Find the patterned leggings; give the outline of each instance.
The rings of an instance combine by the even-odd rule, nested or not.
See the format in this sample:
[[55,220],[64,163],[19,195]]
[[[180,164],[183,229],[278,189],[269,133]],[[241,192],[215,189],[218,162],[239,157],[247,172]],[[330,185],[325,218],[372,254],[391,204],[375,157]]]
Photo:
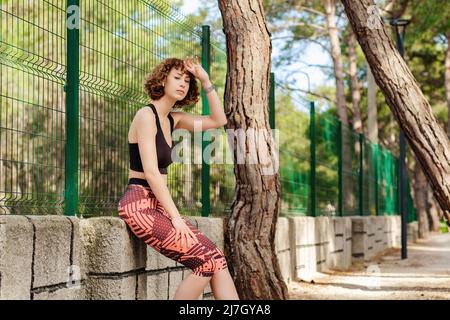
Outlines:
[[186,223],[197,237],[198,241],[187,248],[185,238],[183,248],[181,248],[180,239],[175,244],[175,235],[176,231],[171,222],[170,217],[161,204],[156,198],[145,179],[132,178],[120,200],[118,205],[119,217],[124,220],[127,225],[135,235],[158,252],[171,259],[176,261],[192,270],[193,274],[205,277],[210,277],[220,270],[227,268],[227,263],[223,253],[213,242],[193,226],[183,217]]

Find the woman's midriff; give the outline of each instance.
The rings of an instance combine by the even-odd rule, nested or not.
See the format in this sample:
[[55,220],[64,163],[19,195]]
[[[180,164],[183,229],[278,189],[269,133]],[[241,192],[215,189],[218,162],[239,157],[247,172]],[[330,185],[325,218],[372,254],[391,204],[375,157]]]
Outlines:
[[[129,174],[128,178],[136,178],[145,179],[145,177],[143,173],[132,170],[129,170]],[[161,174],[166,184],[167,186],[167,174]]]

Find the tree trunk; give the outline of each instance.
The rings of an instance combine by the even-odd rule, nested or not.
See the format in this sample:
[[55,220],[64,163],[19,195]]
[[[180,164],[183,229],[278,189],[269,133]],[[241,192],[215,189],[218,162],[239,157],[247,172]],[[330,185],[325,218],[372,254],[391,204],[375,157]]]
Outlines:
[[379,20],[381,28],[368,28],[369,15],[368,8],[375,5],[373,0],[363,0],[357,1],[341,0],[353,29],[367,60],[371,67],[375,79],[397,121],[404,132],[409,144],[417,159],[425,170],[426,175],[432,187],[436,199],[439,203],[450,227],[450,154],[449,141],[445,132],[437,122],[429,104],[422,92],[417,82],[391,40],[384,27],[383,20]]
[[331,48],[331,54],[333,62],[335,79],[336,83],[336,102],[337,110],[339,118],[343,124],[348,125],[348,119],[346,107],[345,88],[344,83],[344,79],[343,62],[338,31],[338,29],[335,21],[336,5],[336,0],[325,0],[325,6],[327,27],[330,39]]
[[360,114],[360,110],[361,92],[360,94],[361,85],[358,79],[357,74],[357,64],[356,43],[356,39],[353,32],[350,27],[347,40],[349,60],[349,71],[351,83],[352,97],[352,110],[353,108],[352,124],[353,130],[356,132],[363,133],[362,123]]
[[[348,28],[348,35],[345,40],[346,40],[348,46],[349,68],[349,73],[351,86],[352,102],[352,110],[351,127],[355,133],[363,133],[362,121],[360,116],[361,86],[357,76],[357,64],[356,43],[356,39],[351,28]],[[352,163],[352,154],[350,148],[351,140],[353,143],[353,157],[358,158],[361,151],[359,140],[351,132],[343,133],[343,142],[348,141],[348,147],[345,143],[343,146],[343,157],[345,169],[344,173],[353,172]],[[352,211],[356,215],[357,203],[356,204],[357,195],[351,190],[356,190],[353,186],[355,182],[350,175],[344,174],[344,189],[351,191],[343,193],[344,205],[343,210],[346,215]]]
[[415,174],[414,181],[414,201],[416,206],[418,222],[419,226],[419,238],[424,238],[428,237],[429,227],[427,212],[427,205],[426,182],[426,178],[421,167],[419,162],[415,160],[414,176]]
[[[233,165],[236,178],[236,195],[231,207],[231,214],[225,221],[225,253],[230,264],[230,271],[233,277],[241,299],[260,300],[258,299],[279,300],[288,298],[288,291],[282,277],[275,249],[275,233],[281,202],[280,179],[277,167],[272,175],[264,173],[261,164],[248,164],[248,158],[245,163]],[[219,6],[222,16],[227,48],[227,71],[224,103],[228,119],[227,130],[241,129],[245,132],[242,146],[247,159],[247,153],[256,150],[252,143],[251,128],[257,132],[268,130],[270,136],[257,142],[257,157],[262,162],[268,162],[260,157],[266,154],[277,157],[268,120],[268,102],[270,82],[271,51],[272,47],[263,9],[262,0],[253,1],[245,0],[219,0]],[[232,148],[235,160],[240,148]],[[255,139],[261,137],[256,134]]]
[[427,181],[426,191],[427,189],[427,208],[428,218],[430,229],[431,230],[429,231],[438,232],[440,228],[440,219],[439,209],[436,204],[436,202],[429,184]]
[[367,68],[368,98],[368,121],[367,119],[368,126],[367,131],[368,129],[368,137],[370,141],[374,143],[378,143],[378,123],[377,114],[376,95],[376,91],[377,87],[372,73],[369,66],[371,65],[367,64]]
[[[342,134],[341,138],[343,171],[344,172],[342,189],[347,190],[354,190],[353,185],[352,176],[344,173],[351,172],[351,162],[353,146],[351,139],[351,133],[348,129],[349,124],[346,103],[344,77],[343,61],[338,30],[335,19],[336,11],[336,0],[325,0],[325,7],[327,27],[331,46],[330,50],[333,63],[334,74],[336,83],[336,105],[338,117],[342,124]],[[356,197],[353,192],[345,192],[343,195],[343,206],[342,210],[344,215],[352,214],[356,208]]]
[[446,96],[448,111],[447,132],[448,137],[450,140],[450,33],[448,33],[447,36],[447,46],[445,64],[445,88]]

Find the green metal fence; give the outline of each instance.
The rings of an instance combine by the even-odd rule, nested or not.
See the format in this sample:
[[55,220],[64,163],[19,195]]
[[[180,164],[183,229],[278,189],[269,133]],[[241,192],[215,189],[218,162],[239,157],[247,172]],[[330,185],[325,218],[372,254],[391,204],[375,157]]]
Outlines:
[[64,88],[67,69],[66,62],[65,8],[63,1],[54,3],[47,1],[2,1],[0,10],[1,18],[0,63],[1,84],[0,105],[1,140],[0,151],[1,164],[0,169],[0,213],[23,214],[51,214],[60,211],[64,204],[64,184],[65,116],[64,108],[65,98]]
[[[110,214],[116,211],[118,199],[125,189],[128,178],[128,129],[135,112],[150,100],[143,90],[143,78],[163,58],[199,55],[204,66],[210,65],[210,75],[219,92],[223,94],[226,68],[226,54],[212,39],[206,39],[208,27],[200,28],[165,1],[83,1],[73,0],[53,2],[42,1],[1,1],[2,38],[0,43],[1,81],[1,168],[0,195],[1,213],[22,214],[60,214],[88,216]],[[185,214],[201,214],[207,212],[223,212],[230,202],[233,182],[230,178],[230,165],[225,167],[212,165],[212,170],[195,162],[193,150],[190,164],[173,163],[169,171],[168,184],[177,204]],[[185,111],[197,114],[209,114],[206,97]],[[200,184],[206,173],[210,183]]]
[[[235,182],[234,168],[231,157],[232,152],[228,141],[228,137],[224,129],[221,134],[217,139],[219,140],[211,139],[206,134],[207,140],[211,140],[219,146],[220,153],[214,154],[217,155],[217,162],[204,167],[210,169],[209,174],[205,175],[201,182],[205,189],[210,191],[209,197],[209,201],[205,200],[201,202],[208,205],[203,207],[202,215],[206,216],[210,214],[221,216],[225,215],[229,212],[234,195],[236,180]],[[211,69],[211,80],[217,88],[217,93],[220,98],[224,97],[227,66],[227,56],[223,49],[216,43],[210,43]],[[208,143],[207,141],[203,147],[205,149]]]
[[[330,108],[321,112],[316,111],[316,103],[295,98],[282,86],[276,86],[281,94],[276,103],[277,107],[282,104],[284,110],[277,109],[277,114],[285,117],[277,123],[277,127],[282,132],[280,162],[280,167],[282,195],[282,214],[286,215],[335,216],[349,216],[390,215],[399,214],[398,183],[398,160],[390,151],[371,142],[361,134],[342,124],[334,115]],[[408,180],[408,220],[415,221],[416,215]],[[288,135],[291,130],[297,135]]]
[[[308,102],[293,98],[286,90],[281,87],[275,85],[276,89],[275,110],[276,117],[275,124],[275,128],[280,131],[279,138],[279,161],[282,202],[281,210],[283,213],[302,214],[306,215],[310,211],[309,206],[310,191],[313,194],[310,189],[310,165],[309,110]],[[321,191],[318,187],[315,194]]]
[[[124,191],[128,180],[128,129],[136,111],[150,101],[143,89],[143,78],[162,59],[196,54],[202,57],[202,65],[207,69],[220,97],[224,94],[227,58],[223,49],[211,38],[208,26],[199,27],[166,2],[137,0],[128,1],[72,0],[54,2],[39,0],[35,1],[2,1],[0,6],[2,33],[0,41],[0,59],[1,77],[0,214],[60,214],[84,216],[115,215],[119,198]],[[280,169],[282,192],[282,213],[310,215],[359,215],[394,214],[398,212],[396,158],[340,124],[330,112],[316,112],[316,103],[294,98],[273,83],[275,74],[271,74],[269,117],[271,127],[280,130]],[[227,136],[224,131],[217,141],[220,148],[217,157],[226,163],[197,163],[199,150],[192,149],[190,164],[174,162],[169,169],[168,186],[177,205],[183,214],[223,216],[228,211],[234,195],[235,180]],[[203,94],[202,99],[185,111],[197,114],[210,114],[206,98]],[[412,200],[409,204],[410,219],[414,219]],[[203,141],[199,152],[205,151],[209,142]],[[207,139],[207,133],[200,133]]]

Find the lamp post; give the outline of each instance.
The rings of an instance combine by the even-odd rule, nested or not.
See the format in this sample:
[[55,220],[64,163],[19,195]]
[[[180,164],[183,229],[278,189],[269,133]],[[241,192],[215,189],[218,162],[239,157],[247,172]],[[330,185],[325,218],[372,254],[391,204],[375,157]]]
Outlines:
[[[400,203],[401,225],[401,258],[406,260],[407,256],[407,208],[406,185],[406,168],[405,164],[406,152],[406,143],[404,133],[400,127],[399,140],[400,147],[399,166],[399,191]],[[390,21],[390,25],[395,28],[396,35],[397,45],[400,54],[404,59],[404,40],[405,36],[406,28],[410,21],[406,19],[394,19]]]

